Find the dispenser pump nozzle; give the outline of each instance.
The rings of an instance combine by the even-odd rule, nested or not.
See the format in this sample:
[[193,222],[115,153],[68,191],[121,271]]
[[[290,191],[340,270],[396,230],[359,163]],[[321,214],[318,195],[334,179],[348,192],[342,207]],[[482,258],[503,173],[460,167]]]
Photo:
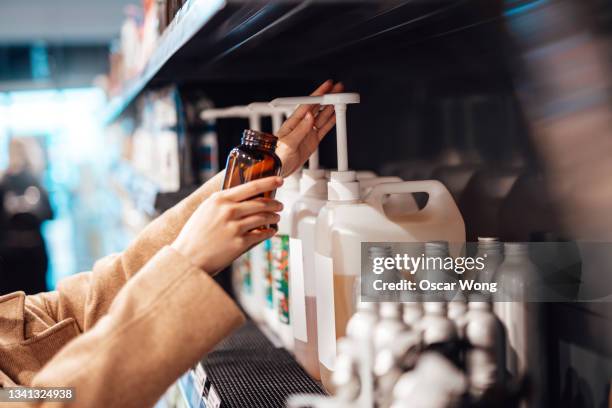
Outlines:
[[348,161],[347,130],[346,113],[348,104],[355,104],[360,102],[360,95],[357,93],[338,93],[319,96],[277,98],[270,103],[274,106],[290,105],[307,104],[334,105],[336,116],[337,151],[338,169],[339,172],[344,172],[349,170]]
[[249,120],[249,128],[257,131],[261,131],[261,114],[254,112],[247,106],[233,106],[227,108],[207,109],[201,112],[200,117],[202,120],[209,121],[215,121],[216,119],[227,118],[245,118]]
[[272,119],[272,128],[273,134],[277,134],[277,133],[282,125],[284,117],[289,116],[293,111],[295,109],[287,106],[274,106],[270,103],[266,102],[255,102],[248,105],[247,107],[251,113],[252,116],[256,116],[259,123],[261,116],[270,116]]

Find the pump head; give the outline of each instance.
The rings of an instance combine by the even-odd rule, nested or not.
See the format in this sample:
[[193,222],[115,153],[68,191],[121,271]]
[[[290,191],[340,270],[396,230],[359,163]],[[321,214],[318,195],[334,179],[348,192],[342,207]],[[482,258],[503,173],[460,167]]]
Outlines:
[[[306,104],[333,105],[335,110],[336,118],[337,151],[338,171],[331,173],[330,181],[328,184],[328,198],[332,201],[351,201],[358,200],[360,196],[359,191],[359,185],[354,171],[349,171],[348,162],[347,131],[346,112],[348,104],[360,103],[360,95],[357,93],[338,93],[319,96],[277,98],[270,103],[275,106]],[[310,165],[318,164],[318,160],[313,160]]]
[[360,102],[360,95],[357,93],[338,93],[319,96],[277,98],[270,103],[274,106],[306,104],[334,105],[336,116],[337,147],[338,163],[338,172],[348,171],[347,131],[346,122],[346,112],[348,104],[355,104]]

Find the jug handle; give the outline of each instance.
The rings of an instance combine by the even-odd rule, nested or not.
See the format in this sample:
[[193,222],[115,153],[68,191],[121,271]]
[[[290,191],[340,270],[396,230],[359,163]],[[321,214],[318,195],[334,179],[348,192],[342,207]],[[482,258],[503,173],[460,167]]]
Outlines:
[[449,215],[449,208],[453,208],[458,214],[459,210],[452,196],[446,187],[440,182],[436,180],[420,180],[418,181],[409,181],[398,183],[385,183],[374,186],[368,195],[364,199],[365,202],[384,212],[383,205],[383,196],[391,194],[402,194],[424,192],[428,194],[429,198],[424,208],[419,211],[423,214],[429,214],[433,216],[440,216],[445,218]]

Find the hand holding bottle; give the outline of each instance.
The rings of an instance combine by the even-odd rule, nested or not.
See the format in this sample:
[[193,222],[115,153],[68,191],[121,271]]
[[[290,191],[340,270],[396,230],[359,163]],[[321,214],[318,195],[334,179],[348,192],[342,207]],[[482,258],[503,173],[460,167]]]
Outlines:
[[[300,105],[295,111],[283,124],[277,133],[278,141],[276,152],[282,162],[282,176],[287,177],[302,166],[316,149],[323,138],[335,126],[335,115],[333,106],[327,106],[320,111],[320,105]],[[344,87],[342,83],[335,83],[328,79],[314,91],[310,96],[320,96],[329,93],[338,93],[343,91]]]
[[256,229],[264,225],[278,223],[280,216],[276,213],[282,210],[282,203],[269,198],[253,198],[282,186],[282,177],[267,177],[225,190],[214,193],[200,205],[189,219],[171,246],[178,252],[185,256],[195,265],[212,275],[226,267],[237,257],[251,247],[260,242],[273,236],[277,232],[273,229]]

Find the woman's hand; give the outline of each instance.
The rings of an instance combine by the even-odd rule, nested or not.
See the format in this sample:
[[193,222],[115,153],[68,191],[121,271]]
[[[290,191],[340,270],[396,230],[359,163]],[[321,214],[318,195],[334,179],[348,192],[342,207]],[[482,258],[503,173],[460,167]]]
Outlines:
[[[278,141],[276,152],[282,162],[282,176],[286,177],[294,172],[302,166],[316,149],[323,138],[335,125],[335,114],[333,106],[327,106],[320,111],[320,105],[300,105],[290,117],[286,120],[277,133]],[[311,95],[318,96],[330,93],[337,93],[342,92],[344,88],[342,83],[334,83],[329,79],[316,89]]]
[[281,217],[276,213],[282,211],[282,204],[275,200],[267,198],[251,198],[276,189],[281,186],[283,181],[281,177],[269,177],[250,182],[230,189],[214,193],[199,206],[189,219],[171,246],[177,251],[188,258],[192,263],[212,275],[226,267],[241,254],[253,246],[275,234],[275,229],[255,229],[264,225],[277,223]]

